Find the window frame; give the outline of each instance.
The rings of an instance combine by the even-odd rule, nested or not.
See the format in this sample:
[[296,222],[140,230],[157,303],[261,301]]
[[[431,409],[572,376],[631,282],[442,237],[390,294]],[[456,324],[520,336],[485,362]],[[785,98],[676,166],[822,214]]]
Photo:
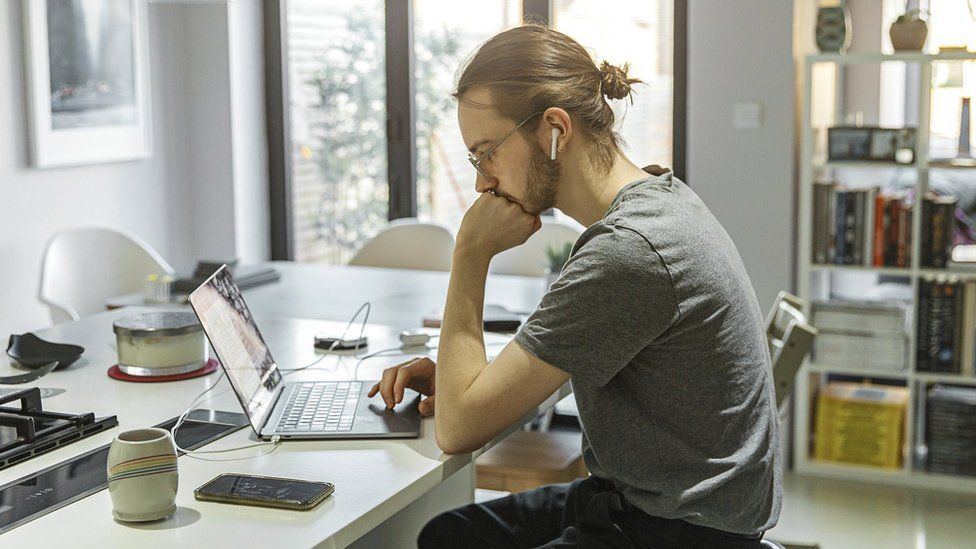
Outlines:
[[[385,0],[387,142],[389,201],[388,220],[416,216],[418,210],[417,187],[417,160],[414,85],[414,0]],[[286,0],[264,0],[263,5],[266,128],[268,145],[270,228],[271,260],[294,260],[294,233],[292,211],[292,177],[289,156],[291,150],[288,100]],[[684,179],[686,154],[687,54],[687,0],[674,0],[674,8],[672,169],[677,177]],[[553,0],[522,0],[522,19],[547,25],[552,19]]]

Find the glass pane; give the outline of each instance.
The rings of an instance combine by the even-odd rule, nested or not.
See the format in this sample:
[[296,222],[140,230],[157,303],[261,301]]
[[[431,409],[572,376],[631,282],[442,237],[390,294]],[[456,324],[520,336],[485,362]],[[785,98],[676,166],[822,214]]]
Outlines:
[[521,0],[488,0],[473,4],[451,0],[415,0],[415,87],[418,194],[418,213],[420,217],[443,223],[456,230],[466,209],[477,196],[474,189],[475,173],[467,159],[467,153],[457,125],[456,104],[451,95],[458,66],[479,44],[498,32],[519,23],[521,18]]
[[554,0],[554,27],[572,37],[592,52],[598,64],[604,60],[619,66],[624,63],[631,63],[630,75],[643,80],[646,84],[636,86],[633,105],[628,101],[611,102],[616,112],[618,129],[625,141],[625,154],[638,165],[657,164],[670,167],[672,160],[673,51],[673,0],[619,0],[613,3],[613,9],[608,9],[606,2],[598,0]]
[[288,0],[287,5],[287,57],[289,93],[294,256],[297,261],[339,264],[347,262],[355,251],[386,223],[388,211],[385,66],[385,19],[383,2],[375,0]]

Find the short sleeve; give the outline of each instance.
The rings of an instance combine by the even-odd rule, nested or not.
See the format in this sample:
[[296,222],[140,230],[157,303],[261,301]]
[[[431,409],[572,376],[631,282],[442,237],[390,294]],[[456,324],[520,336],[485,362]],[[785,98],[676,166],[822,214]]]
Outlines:
[[517,343],[536,357],[570,374],[574,381],[602,386],[607,383],[642,350],[669,328],[678,317],[678,309],[672,281],[664,262],[648,241],[638,233],[625,227],[602,225],[587,229],[555,283],[515,337]]

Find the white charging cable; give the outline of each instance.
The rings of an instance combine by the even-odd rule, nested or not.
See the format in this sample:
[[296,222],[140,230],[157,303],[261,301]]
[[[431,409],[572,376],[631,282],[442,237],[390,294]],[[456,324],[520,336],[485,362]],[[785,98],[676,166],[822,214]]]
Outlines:
[[[192,458],[207,461],[234,461],[242,459],[252,459],[269,454],[275,450],[281,441],[280,436],[274,435],[269,442],[262,442],[231,448],[212,450],[191,450],[180,447],[177,441],[177,433],[189,414],[194,410],[200,400],[208,393],[214,389],[225,376],[222,370],[217,381],[194,398],[189,406],[180,416],[170,431],[174,441],[174,445],[177,450]],[[370,302],[365,302],[357,310],[346,326],[342,334],[323,355],[307,365],[293,369],[278,369],[286,376],[298,371],[304,370],[317,364],[344,339],[350,328],[362,311],[366,311],[362,324],[359,337],[361,338],[365,330],[371,308]],[[202,457],[198,454],[213,454],[231,452],[269,445],[273,446],[266,452],[252,456],[224,459]],[[230,388],[214,395],[214,399],[230,390]]]
[[[361,326],[360,332],[358,338],[362,339],[364,333],[368,322],[371,306],[371,302],[364,302],[354,314],[346,326],[340,337],[335,340],[329,348],[322,352],[322,355],[309,364],[298,368],[286,369],[279,368],[279,371],[285,372],[284,376],[290,375],[296,372],[310,368],[316,365],[331,353],[345,338],[350,328],[363,310],[366,310]],[[340,362],[343,355],[339,355]]]
[[369,359],[381,356],[402,356],[416,354],[412,352],[412,348],[423,346],[429,351],[437,348],[437,345],[431,346],[426,344],[440,335],[436,335],[421,334],[425,337],[419,337],[417,332],[404,332],[400,334],[401,345],[397,347],[393,347],[382,349],[366,355],[355,357],[358,359],[354,367],[353,376],[354,381],[358,381],[358,371],[362,363]]

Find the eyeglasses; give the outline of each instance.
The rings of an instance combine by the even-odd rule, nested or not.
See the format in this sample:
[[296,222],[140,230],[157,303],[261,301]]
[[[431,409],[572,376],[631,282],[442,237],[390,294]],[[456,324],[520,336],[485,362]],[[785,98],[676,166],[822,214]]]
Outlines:
[[543,113],[545,111],[540,111],[531,115],[520,123],[514,128],[498,140],[482,153],[476,157],[472,152],[468,152],[468,160],[481,176],[488,180],[489,176],[480,164],[485,160],[490,159],[493,152],[506,140],[510,137],[520,128],[536,116]]

